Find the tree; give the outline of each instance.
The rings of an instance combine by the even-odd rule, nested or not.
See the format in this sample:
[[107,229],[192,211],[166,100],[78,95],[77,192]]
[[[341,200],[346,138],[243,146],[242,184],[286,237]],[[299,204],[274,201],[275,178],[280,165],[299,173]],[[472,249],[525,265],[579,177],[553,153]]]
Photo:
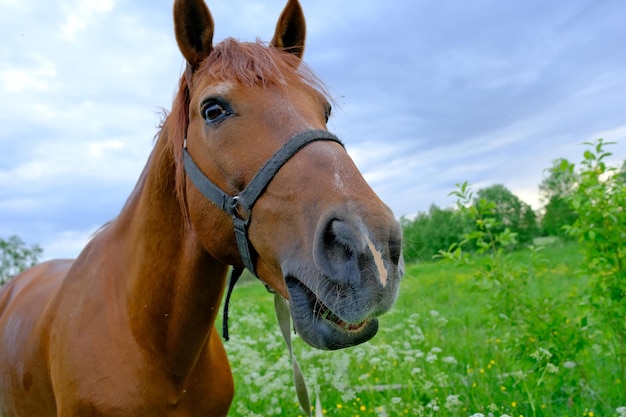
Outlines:
[[547,235],[565,238],[569,236],[565,231],[564,226],[572,225],[578,215],[571,207],[569,200],[575,191],[580,178],[568,160],[561,158],[553,161],[553,166],[545,170],[548,174],[543,180],[539,187],[541,196],[546,203],[544,209],[544,213],[541,224],[543,233]]
[[0,286],[3,285],[16,275],[25,269],[36,264],[40,255],[43,253],[43,249],[37,245],[33,245],[28,247],[18,236],[14,235],[5,240],[0,237]]
[[552,197],[545,206],[544,213],[541,224],[542,233],[549,236],[557,236],[566,239],[571,239],[564,226],[572,225],[578,217],[578,215],[572,208],[569,199],[558,197]]
[[461,240],[468,227],[464,222],[464,218],[458,215],[455,209],[449,208],[442,209],[433,204],[427,213],[421,212],[412,220],[402,218],[401,222],[403,229],[404,253],[404,257],[407,262],[413,262],[430,260],[442,250],[447,250],[452,244]]
[[492,215],[496,224],[493,233],[502,233],[505,229],[509,229],[512,233],[516,234],[516,242],[521,245],[531,243],[534,238],[538,235],[538,228],[536,219],[536,215],[530,206],[526,203],[522,201],[503,185],[498,184],[490,187],[479,190],[474,201],[475,206],[482,200],[494,203],[494,206]]
[[542,181],[539,187],[540,193],[542,198],[547,201],[555,197],[565,199],[571,196],[574,192],[579,181],[579,176],[575,171],[572,164],[566,159],[562,158],[553,160],[553,165],[543,171],[548,174]]

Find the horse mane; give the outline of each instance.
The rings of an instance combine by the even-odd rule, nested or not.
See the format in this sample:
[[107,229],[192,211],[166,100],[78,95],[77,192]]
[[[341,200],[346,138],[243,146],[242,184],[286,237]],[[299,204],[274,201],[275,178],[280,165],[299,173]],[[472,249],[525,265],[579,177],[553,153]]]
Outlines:
[[[193,79],[199,77],[211,78],[216,82],[236,82],[248,87],[259,86],[276,86],[286,89],[290,86],[296,85],[310,89],[322,99],[333,102],[325,85],[301,59],[295,55],[257,40],[256,42],[240,42],[230,37],[215,45],[209,56],[201,64],[190,78],[186,73],[181,76],[178,89],[173,101],[172,109],[160,126],[157,135],[158,140],[168,140],[168,150],[173,154],[175,167],[176,193],[185,214],[186,213],[185,176],[182,152],[189,122],[190,90],[193,86]],[[192,86],[188,84],[191,78]]]

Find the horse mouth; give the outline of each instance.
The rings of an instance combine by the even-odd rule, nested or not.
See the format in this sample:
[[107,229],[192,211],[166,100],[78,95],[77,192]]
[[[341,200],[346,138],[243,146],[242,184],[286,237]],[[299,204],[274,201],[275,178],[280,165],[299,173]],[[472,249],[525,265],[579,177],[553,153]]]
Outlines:
[[290,310],[296,330],[304,341],[316,348],[327,350],[334,350],[353,346],[367,341],[375,335],[378,329],[378,320],[374,318],[367,318],[363,320],[352,322],[340,317],[340,315],[329,307],[308,287],[295,277],[287,277],[286,283],[290,296]]
[[323,303],[317,299],[316,306],[313,310],[314,316],[321,320],[325,320],[333,324],[346,331],[359,331],[366,324],[367,320],[362,321],[357,323],[351,323],[344,321],[327,307]]

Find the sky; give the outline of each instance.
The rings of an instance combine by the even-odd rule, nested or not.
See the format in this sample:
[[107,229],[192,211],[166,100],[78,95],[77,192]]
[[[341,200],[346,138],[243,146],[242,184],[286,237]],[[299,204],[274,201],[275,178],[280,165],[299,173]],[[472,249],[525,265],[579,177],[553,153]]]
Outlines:
[[[468,181],[477,189],[500,183],[538,210],[541,206],[537,188],[552,160],[563,157],[578,162],[584,149],[581,143],[601,137],[618,143],[608,149],[615,153],[610,162],[619,165],[626,156],[626,2],[620,0],[514,1],[504,0],[301,0],[307,21],[305,60],[328,86],[336,102],[328,129],[338,134],[370,185],[400,218],[428,210],[432,203],[444,208],[455,204],[448,194],[458,183]],[[44,259],[77,256],[92,234],[102,225],[115,217],[133,188],[151,150],[163,109],[169,109],[184,63],[174,40],[171,1],[157,0],[0,0],[0,238],[18,235],[29,244],[38,244],[44,248]],[[249,41],[270,39],[284,2],[275,0],[217,0],[208,2],[216,25],[215,41],[230,37]]]

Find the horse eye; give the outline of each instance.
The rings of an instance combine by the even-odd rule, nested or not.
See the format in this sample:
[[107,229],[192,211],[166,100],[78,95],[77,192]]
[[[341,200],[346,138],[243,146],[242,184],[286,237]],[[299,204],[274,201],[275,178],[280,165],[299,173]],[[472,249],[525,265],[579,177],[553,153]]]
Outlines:
[[216,123],[220,121],[231,113],[221,104],[216,102],[212,102],[205,106],[203,110],[204,117],[206,122],[212,124]]
[[332,106],[329,104],[325,106],[324,113],[325,119],[327,123],[331,115],[332,110]]

